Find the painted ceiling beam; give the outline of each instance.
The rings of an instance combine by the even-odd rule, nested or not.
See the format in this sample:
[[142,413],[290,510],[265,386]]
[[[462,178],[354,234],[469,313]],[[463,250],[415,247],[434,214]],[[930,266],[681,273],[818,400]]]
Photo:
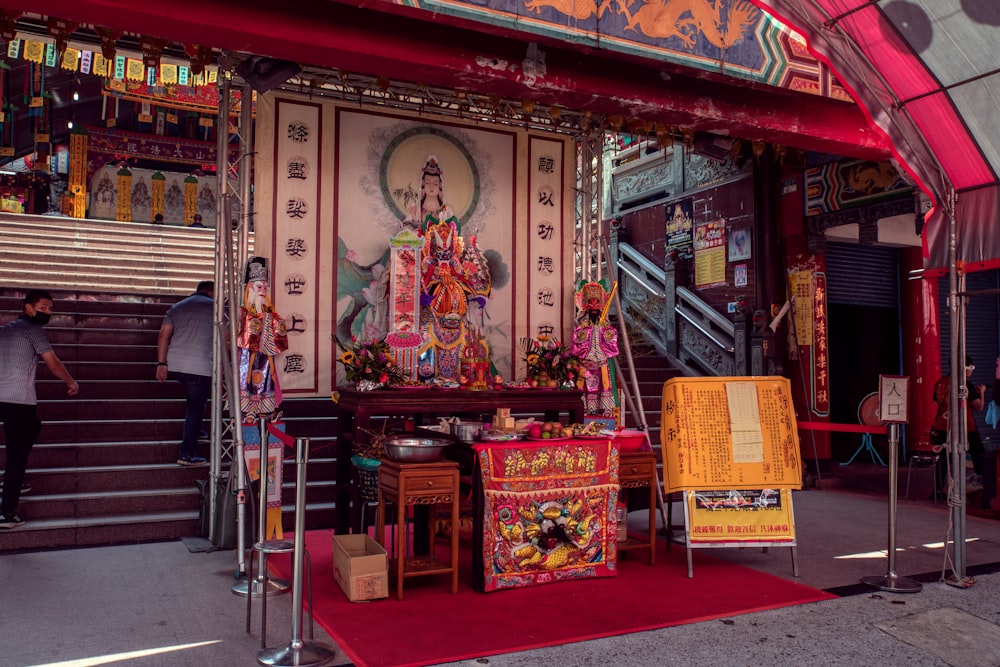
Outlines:
[[399,12],[389,13],[337,3],[276,3],[259,0],[176,0],[169,3],[136,3],[131,0],[12,0],[7,7],[169,40],[292,60],[299,63],[471,91],[578,110],[642,120],[851,157],[883,159],[889,155],[889,143],[881,132],[871,129],[857,105],[741,81],[723,82],[694,70],[680,71],[652,61],[617,58],[592,49],[574,51],[571,44],[543,44],[539,47],[545,57],[545,72],[535,75],[522,67],[531,39],[478,32],[444,22],[421,21]]

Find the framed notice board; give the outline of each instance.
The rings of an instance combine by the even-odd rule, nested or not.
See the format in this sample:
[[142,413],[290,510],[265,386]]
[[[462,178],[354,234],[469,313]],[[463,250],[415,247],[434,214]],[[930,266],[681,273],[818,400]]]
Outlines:
[[789,380],[781,377],[670,378],[663,386],[661,410],[661,441],[666,491],[765,488],[801,489],[802,466]]
[[665,382],[662,393],[661,438],[666,493],[684,491],[685,544],[687,548],[688,576],[693,577],[692,549],[711,547],[783,546],[792,548],[793,574],[798,575],[791,490],[801,488],[802,469],[797,430],[788,379],[779,377],[725,377],[721,378],[675,378]]

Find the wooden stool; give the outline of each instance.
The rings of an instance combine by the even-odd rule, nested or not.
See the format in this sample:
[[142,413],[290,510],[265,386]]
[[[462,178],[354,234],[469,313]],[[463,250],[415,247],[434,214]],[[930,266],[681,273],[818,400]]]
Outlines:
[[654,565],[655,559],[657,495],[658,476],[657,472],[656,457],[653,452],[624,452],[619,455],[620,462],[619,477],[621,489],[640,488],[649,487],[649,521],[647,537],[645,540],[628,536],[627,541],[618,543],[618,552],[640,549],[649,549],[649,565]]
[[[403,600],[403,578],[451,573],[451,592],[456,593],[458,588],[459,492],[459,464],[453,461],[445,461],[430,463],[403,463],[385,460],[380,467],[376,529],[376,540],[385,547],[385,518],[386,504],[396,504],[396,526],[395,553],[390,553],[390,569],[395,571],[397,599]],[[407,507],[416,505],[428,506],[429,554],[407,558],[407,538],[406,521]],[[436,504],[451,504],[452,522],[450,563],[444,563],[435,557],[434,547],[435,514]]]

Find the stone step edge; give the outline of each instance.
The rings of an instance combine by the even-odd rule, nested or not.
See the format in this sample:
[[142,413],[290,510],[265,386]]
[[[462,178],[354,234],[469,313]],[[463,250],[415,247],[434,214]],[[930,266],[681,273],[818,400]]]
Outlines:
[[[134,514],[97,515],[93,516],[61,519],[45,519],[31,520],[29,516],[25,518],[26,524],[15,529],[18,533],[51,530],[60,530],[70,528],[83,528],[110,525],[130,525],[140,523],[145,524],[197,519],[199,514],[197,510],[170,512],[145,512]],[[2,541],[0,541],[0,552],[2,552]]]

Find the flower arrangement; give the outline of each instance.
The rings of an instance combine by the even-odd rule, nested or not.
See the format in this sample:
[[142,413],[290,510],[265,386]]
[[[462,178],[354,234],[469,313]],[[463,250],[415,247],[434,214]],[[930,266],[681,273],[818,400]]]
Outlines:
[[404,378],[402,369],[397,365],[390,347],[384,340],[372,339],[361,341],[352,336],[351,343],[347,346],[339,338],[335,338],[337,346],[341,351],[339,359],[344,368],[346,381],[360,385],[367,383],[375,386],[401,382]]
[[527,370],[526,380],[531,387],[554,388],[567,384],[572,385],[579,379],[581,366],[579,359],[569,352],[569,346],[549,336],[541,335],[536,339],[524,338],[520,341]]

